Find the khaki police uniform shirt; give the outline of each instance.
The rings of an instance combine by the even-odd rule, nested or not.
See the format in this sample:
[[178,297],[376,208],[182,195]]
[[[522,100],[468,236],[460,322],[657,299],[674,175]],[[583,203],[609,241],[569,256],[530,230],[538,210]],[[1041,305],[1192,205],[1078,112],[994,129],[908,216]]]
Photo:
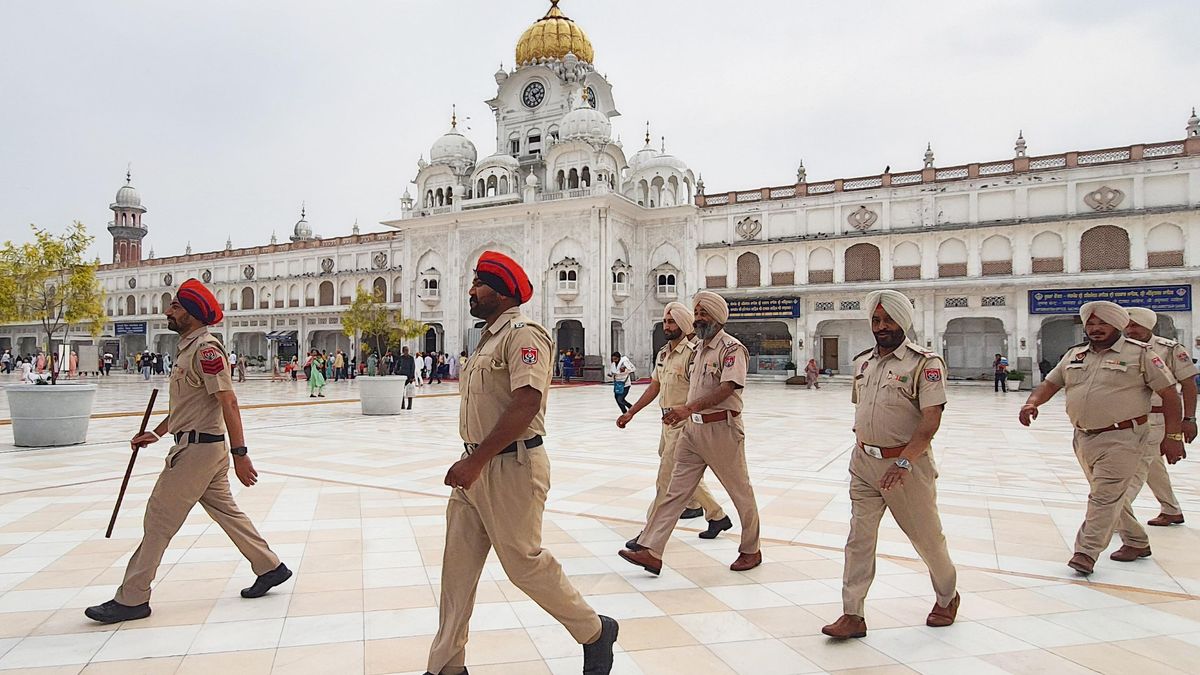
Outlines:
[[465,443],[481,443],[490,434],[513,399],[513,392],[523,387],[532,387],[542,393],[540,410],[531,422],[527,430],[518,436],[519,441],[545,434],[544,419],[552,373],[552,342],[546,330],[521,314],[518,307],[504,312],[490,327],[485,328],[475,351],[464,364],[460,378],[460,435]]
[[712,407],[702,410],[700,414],[708,414],[722,411],[741,412],[743,407],[741,391],[744,387],[748,368],[748,349],[737,339],[722,330],[706,342],[702,342],[697,348],[691,371],[687,397],[687,401],[695,401],[709,394],[725,382],[731,382],[736,385],[732,394]]
[[854,429],[857,440],[864,444],[887,448],[900,447],[908,443],[922,419],[922,409],[945,404],[947,400],[945,387],[946,371],[944,360],[933,351],[925,349],[907,339],[891,354],[880,356],[876,347],[855,357],[852,402],[856,404]]
[[170,409],[167,427],[171,433],[190,431],[214,434],[225,434],[226,426],[220,406],[215,394],[220,391],[231,391],[233,387],[227,355],[220,341],[210,333],[207,327],[202,327],[181,338],[174,366],[171,371],[169,383],[170,395]]
[[1046,381],[1066,389],[1066,411],[1073,425],[1080,429],[1100,429],[1150,413],[1152,392],[1174,385],[1175,381],[1162,358],[1154,353],[1146,343],[1122,337],[1111,346],[1099,352],[1093,351],[1087,343],[1069,348],[1058,364],[1046,377]]
[[[1155,354],[1161,358],[1176,381],[1182,383],[1188,378],[1194,378],[1200,371],[1192,361],[1185,347],[1179,342],[1158,336],[1154,336],[1149,342],[1150,348]],[[1151,396],[1151,404],[1156,407],[1162,404],[1162,398],[1156,393]]]
[[673,349],[670,343],[663,346],[658,353],[655,360],[655,366],[651,374],[651,379],[660,384],[659,403],[662,408],[669,408],[685,405],[688,399],[689,383],[689,372],[697,343],[687,338],[681,338]]

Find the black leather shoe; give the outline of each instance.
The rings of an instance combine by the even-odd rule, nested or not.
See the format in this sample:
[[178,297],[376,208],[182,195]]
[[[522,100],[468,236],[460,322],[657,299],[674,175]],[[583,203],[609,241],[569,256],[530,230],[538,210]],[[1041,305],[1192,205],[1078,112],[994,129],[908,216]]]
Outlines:
[[258,577],[252,586],[241,590],[241,596],[244,598],[256,598],[261,597],[267,593],[270,589],[279,585],[290,579],[293,573],[281,562],[278,567]]
[[584,654],[583,675],[607,675],[611,672],[613,664],[613,646],[616,642],[619,630],[619,625],[617,621],[604,615],[599,615],[602,627],[600,636],[596,641],[590,644],[584,645]]
[[[469,671],[464,667],[462,671],[461,670],[461,675],[469,675]],[[423,674],[426,675],[434,675],[428,671],[427,671]]]
[[127,606],[119,603],[114,600],[110,600],[100,605],[89,607],[84,612],[89,619],[105,624],[109,624],[146,618],[152,613],[148,602],[133,606]]
[[625,543],[625,548],[632,551],[638,551],[645,550],[645,547],[639,544],[638,540],[643,533],[639,532],[635,537]]
[[715,539],[721,532],[732,528],[732,523],[729,517],[726,516],[719,520],[712,520],[708,521],[708,529],[704,532],[699,533],[699,537],[703,539]]
[[702,508],[696,508],[694,509],[685,509],[680,516],[680,520],[692,519],[704,516],[704,512]]

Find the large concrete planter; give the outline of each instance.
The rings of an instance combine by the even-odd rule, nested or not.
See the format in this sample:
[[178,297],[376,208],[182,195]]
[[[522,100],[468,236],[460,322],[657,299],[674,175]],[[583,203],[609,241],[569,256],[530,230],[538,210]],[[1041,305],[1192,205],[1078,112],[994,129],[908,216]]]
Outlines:
[[13,426],[14,444],[20,447],[41,447],[75,445],[85,442],[92,408],[98,386],[94,384],[63,383],[56,385],[34,385],[30,384],[8,385],[6,389]]
[[404,391],[406,378],[402,376],[362,376],[354,380],[359,389],[362,415],[393,415],[400,414],[404,396]]

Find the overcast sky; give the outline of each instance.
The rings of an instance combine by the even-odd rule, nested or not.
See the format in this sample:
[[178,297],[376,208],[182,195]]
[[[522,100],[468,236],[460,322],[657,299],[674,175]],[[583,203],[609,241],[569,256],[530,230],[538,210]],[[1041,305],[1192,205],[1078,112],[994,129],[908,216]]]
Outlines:
[[[182,253],[189,239],[195,251],[265,243],[273,232],[288,237],[303,200],[318,235],[347,235],[356,219],[366,232],[399,213],[399,198],[415,175],[417,159],[447,127],[451,103],[472,119],[468,133],[484,157],[495,149],[492,116],[483,101],[494,95],[497,65],[512,66],[515,41],[550,6],[546,0],[438,0],[317,2],[313,0],[101,0],[5,1],[0,31],[0,239],[25,239],[29,222],[56,229],[79,219],[97,236],[96,251],[109,263],[108,207],[131,161],[134,181],[147,207],[148,245],[160,256]],[[792,183],[801,157],[812,181],[918,168],[927,141],[932,142],[939,166],[1010,157],[1018,129],[1023,129],[1032,155],[1182,138],[1190,107],[1200,103],[1195,2],[1090,0],[850,2],[671,0],[562,0],[562,9],[585,29],[595,48],[597,68],[613,85],[627,155],[639,148],[645,122],[717,192]]]

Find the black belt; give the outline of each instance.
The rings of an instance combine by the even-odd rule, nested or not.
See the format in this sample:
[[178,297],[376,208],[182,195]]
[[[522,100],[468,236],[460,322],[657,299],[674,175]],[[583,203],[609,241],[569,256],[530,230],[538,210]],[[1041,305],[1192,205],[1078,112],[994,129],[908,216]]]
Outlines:
[[[543,438],[539,435],[523,441],[517,441],[507,446],[497,454],[504,454],[513,453],[518,450],[519,444],[523,443],[526,449],[540,447],[543,443]],[[473,452],[480,445],[476,443],[464,443],[465,450],[469,453]]]
[[180,432],[174,433],[174,438],[176,443],[186,436],[188,443],[217,443],[224,442],[225,438],[223,434],[214,434],[192,431]]

